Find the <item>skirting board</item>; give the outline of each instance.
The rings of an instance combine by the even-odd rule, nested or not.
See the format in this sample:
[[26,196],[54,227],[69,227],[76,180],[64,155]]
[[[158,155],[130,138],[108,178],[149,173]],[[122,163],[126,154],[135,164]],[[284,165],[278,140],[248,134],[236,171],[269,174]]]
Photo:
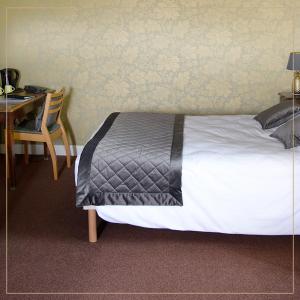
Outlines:
[[[30,143],[29,148],[28,146],[29,154],[32,155],[43,155],[44,151],[43,145],[40,143]],[[71,156],[75,156],[80,155],[83,149],[83,145],[70,145]],[[60,156],[64,156],[65,154],[65,149],[63,145],[55,145],[55,150],[57,155]],[[22,144],[15,144],[14,147],[15,154],[23,154],[24,152],[24,148]],[[0,147],[0,153],[3,154],[5,153],[5,145],[1,144]]]

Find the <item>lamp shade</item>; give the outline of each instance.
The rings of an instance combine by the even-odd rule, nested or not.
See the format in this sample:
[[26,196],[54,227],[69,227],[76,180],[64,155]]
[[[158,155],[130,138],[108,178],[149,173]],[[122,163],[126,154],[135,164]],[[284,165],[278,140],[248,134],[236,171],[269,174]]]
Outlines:
[[299,71],[300,69],[300,52],[293,52],[291,53],[290,54],[289,59],[287,67],[288,70],[295,70]]

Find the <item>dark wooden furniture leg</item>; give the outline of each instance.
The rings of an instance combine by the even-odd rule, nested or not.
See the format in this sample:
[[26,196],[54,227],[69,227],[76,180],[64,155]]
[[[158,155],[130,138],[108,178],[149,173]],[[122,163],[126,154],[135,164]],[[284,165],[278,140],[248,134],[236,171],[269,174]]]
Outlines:
[[24,161],[26,165],[29,164],[29,156],[28,147],[29,143],[28,141],[24,141]]
[[14,125],[14,119],[9,116],[9,114],[8,114],[6,135],[6,139],[7,147],[6,145],[7,151],[7,155],[9,172],[10,186],[11,189],[15,189],[16,185],[16,181],[15,164],[14,145],[13,133]]
[[49,150],[46,143],[43,143],[44,153],[44,160],[49,160]]

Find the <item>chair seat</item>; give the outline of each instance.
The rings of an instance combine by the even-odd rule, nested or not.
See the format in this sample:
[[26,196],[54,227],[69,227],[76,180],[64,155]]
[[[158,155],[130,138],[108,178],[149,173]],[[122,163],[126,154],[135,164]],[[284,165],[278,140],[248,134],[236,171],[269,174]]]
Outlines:
[[[15,127],[14,131],[17,132],[29,133],[36,134],[41,134],[41,131],[36,129],[35,126],[35,120],[25,120]],[[56,130],[60,128],[60,125],[56,123],[48,127],[49,132],[52,133],[56,131]]]

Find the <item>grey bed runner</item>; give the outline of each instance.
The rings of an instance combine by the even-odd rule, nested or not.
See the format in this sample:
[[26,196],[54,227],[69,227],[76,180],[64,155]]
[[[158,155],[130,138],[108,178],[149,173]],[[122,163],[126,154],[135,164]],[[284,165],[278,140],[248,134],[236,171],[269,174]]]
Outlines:
[[102,126],[90,141],[86,144],[81,155],[78,171],[76,199],[76,207],[95,205],[183,205],[181,187],[181,177],[184,115],[146,113],[113,113],[106,120]]

